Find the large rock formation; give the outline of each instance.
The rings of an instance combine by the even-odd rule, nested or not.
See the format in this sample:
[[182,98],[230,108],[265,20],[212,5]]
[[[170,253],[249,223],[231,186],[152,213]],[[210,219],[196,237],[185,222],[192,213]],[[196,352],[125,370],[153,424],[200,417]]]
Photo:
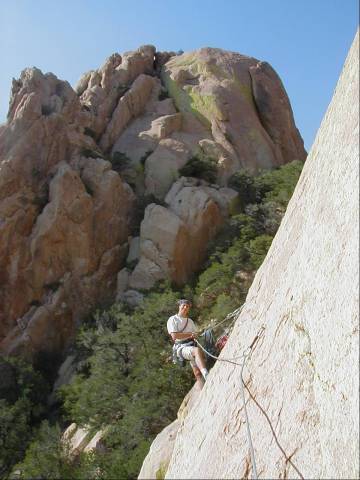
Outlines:
[[[358,283],[359,233],[358,201],[359,145],[359,38],[357,34],[331,102],[280,228],[248,294],[245,306],[236,324],[231,337],[221,355],[222,359],[239,357],[260,333],[244,368],[244,382],[257,403],[246,392],[248,416],[259,478],[299,478],[299,472],[306,478],[359,478],[359,363]],[[240,366],[218,361],[211,373],[199,400],[190,413],[177,437],[174,452],[165,478],[251,478],[251,465],[244,412],[240,389]],[[267,419],[259,406],[266,412]]]
[[[154,46],[146,45],[133,52],[111,55],[101,68],[84,74],[74,89],[51,73],[43,74],[36,68],[25,69],[13,84],[7,123],[0,127],[0,351],[7,354],[25,352],[31,355],[44,348],[52,352],[62,350],[80,319],[97,304],[114,298],[118,274],[126,298],[136,303],[142,298],[134,289],[151,288],[158,279],[168,278],[181,285],[201,265],[209,241],[221,226],[234,198],[234,192],[227,188],[227,179],[241,166],[254,170],[306,157],[301,138],[294,124],[290,105],[280,80],[269,65],[247,57],[214,49],[205,49],[180,56],[170,52],[157,52]],[[133,272],[123,271],[136,210],[133,206],[137,194],[138,205],[149,203],[149,198],[162,204],[147,207],[141,228],[139,262]],[[217,186],[193,179],[181,179],[181,169],[195,155],[212,160],[217,169]]]
[[204,48],[197,51],[171,58],[164,67],[162,77],[179,110],[195,115],[206,129],[210,130],[213,138],[221,152],[222,179],[227,178],[241,166],[252,170],[284,164],[291,159],[303,160],[306,156],[301,138],[295,126],[289,100],[278,76],[268,63],[235,53],[211,48]]
[[43,348],[52,352],[61,350],[72,334],[76,321],[100,300],[106,298],[116,285],[116,275],[125,257],[129,218],[134,197],[130,188],[101,156],[93,138],[86,133],[92,121],[91,113],[83,109],[81,102],[68,83],[59,80],[52,74],[43,75],[38,69],[26,69],[18,81],[14,80],[7,124],[0,134],[0,283],[0,331],[1,351],[6,354],[24,352],[31,354]]

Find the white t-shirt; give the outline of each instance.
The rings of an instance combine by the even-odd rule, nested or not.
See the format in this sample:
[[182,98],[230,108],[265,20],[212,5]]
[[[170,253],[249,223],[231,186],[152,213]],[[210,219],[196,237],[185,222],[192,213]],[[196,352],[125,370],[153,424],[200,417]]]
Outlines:
[[[170,317],[167,322],[167,329],[169,334],[179,332],[186,333],[190,332],[188,333],[196,332],[196,327],[192,319],[183,317],[181,315],[177,314]],[[187,325],[186,325],[186,321],[188,321]],[[185,324],[186,328],[184,330]]]

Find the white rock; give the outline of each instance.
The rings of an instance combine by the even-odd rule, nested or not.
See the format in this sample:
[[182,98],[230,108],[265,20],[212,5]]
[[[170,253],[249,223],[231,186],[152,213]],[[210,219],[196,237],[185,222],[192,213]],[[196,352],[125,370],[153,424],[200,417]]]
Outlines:
[[159,139],[163,139],[170,136],[173,132],[181,129],[182,117],[182,113],[176,113],[174,114],[161,116],[154,120],[151,125],[151,129],[149,130],[148,135]]
[[126,268],[122,268],[124,269],[120,270],[117,276],[117,300],[120,294],[121,296],[126,289],[127,289],[129,277],[129,270]]
[[99,430],[91,439],[90,441],[85,447],[83,451],[85,452],[98,451],[104,451],[105,447],[103,441],[104,436],[106,432],[106,429],[102,429],[104,430]]
[[129,253],[126,261],[129,263],[139,259],[140,251],[140,237],[133,237],[130,243],[129,249]]
[[144,298],[144,295],[139,292],[135,290],[127,290],[122,296],[122,301],[133,307],[136,307],[142,303]]
[[159,199],[163,199],[173,183],[179,176],[178,170],[185,165],[190,156],[190,152],[183,143],[171,139],[161,140],[155,151],[147,158],[145,165],[145,185],[147,194],[152,194]]

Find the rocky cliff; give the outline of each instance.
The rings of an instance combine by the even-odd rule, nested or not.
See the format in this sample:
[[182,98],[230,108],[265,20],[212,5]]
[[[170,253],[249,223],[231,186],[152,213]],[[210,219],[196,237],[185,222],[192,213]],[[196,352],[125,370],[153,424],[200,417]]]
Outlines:
[[[358,203],[359,143],[359,37],[357,33],[335,91],[286,214],[264,262],[257,273],[231,337],[221,355],[222,359],[239,358],[249,345],[253,345],[244,370],[245,393],[251,434],[259,478],[359,478],[359,367],[358,278],[359,230]],[[241,392],[240,366],[218,361],[211,373],[199,400],[180,427],[166,478],[250,478],[252,469]]]
[[[26,353],[30,355],[44,348],[50,352],[61,351],[82,317],[99,303],[113,299],[137,302],[142,299],[138,290],[150,289],[158,280],[167,278],[181,285],[204,259],[208,241],[218,232],[237,194],[228,187],[228,178],[243,166],[254,171],[306,158],[302,140],[295,126],[289,101],[280,79],[268,64],[242,55],[215,49],[204,49],[184,55],[158,51],[152,46],[144,46],[133,52],[111,55],[100,69],[85,73],[74,88],[51,73],[44,74],[36,68],[25,69],[18,80],[13,80],[7,123],[0,128],[0,352],[7,354]],[[195,178],[191,173],[183,177],[181,169],[194,157],[212,170],[211,178]],[[132,238],[141,221],[140,236]]]

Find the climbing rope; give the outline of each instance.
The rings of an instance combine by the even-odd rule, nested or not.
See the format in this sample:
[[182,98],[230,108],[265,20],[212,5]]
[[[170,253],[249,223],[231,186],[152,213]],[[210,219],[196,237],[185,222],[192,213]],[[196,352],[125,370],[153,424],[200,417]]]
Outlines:
[[211,323],[207,326],[201,331],[204,331],[210,328],[210,329],[214,330],[216,328],[220,325],[224,323],[232,318],[234,318],[229,329],[230,330],[233,326],[235,323],[238,316],[241,312],[244,307],[245,304],[243,304],[243,305],[234,311],[230,313],[221,321],[213,325]]
[[[245,350],[241,356],[229,359],[227,358],[220,358],[212,354],[205,349],[197,339],[195,339],[196,343],[207,355],[217,360],[233,364],[234,365],[241,366],[240,376],[241,380],[241,391],[247,429],[247,434],[250,453],[252,465],[253,479],[257,480],[257,474],[255,456],[251,435],[249,420],[246,407],[244,388],[248,391],[250,397],[265,417],[270,427],[276,443],[278,447],[286,459],[286,463],[289,463],[294,469],[302,480],[304,480],[303,476],[291,459],[286,453],[280,444],[278,440],[274,429],[268,415],[252,394],[243,379],[243,371],[246,361],[252,352],[256,343],[265,331],[265,327],[262,325],[257,334],[249,347]],[[242,363],[235,362],[235,360],[239,358],[243,359]],[[237,310],[241,311],[242,307]]]

